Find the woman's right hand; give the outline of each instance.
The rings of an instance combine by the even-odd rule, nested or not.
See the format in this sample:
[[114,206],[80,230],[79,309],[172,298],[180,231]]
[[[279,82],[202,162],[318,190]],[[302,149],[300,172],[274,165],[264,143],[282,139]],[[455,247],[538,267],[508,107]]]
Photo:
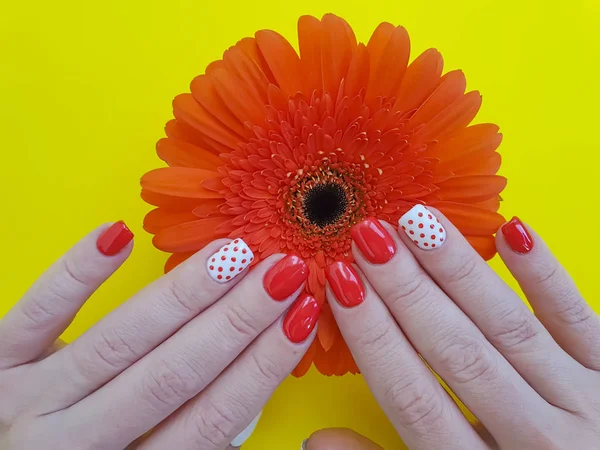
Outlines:
[[[100,227],[82,240],[43,275],[0,323],[0,447],[13,450],[48,449],[121,449],[131,445],[137,449],[223,449],[241,444],[235,437],[254,420],[274,390],[299,362],[314,337],[319,307],[312,297],[297,298],[308,276],[307,265],[297,256],[274,255],[261,262],[248,274],[247,268],[254,258],[243,240],[213,242],[175,269],[140,292],[64,348],[56,348],[55,342],[90,295],[127,259],[132,249],[132,233],[121,222]],[[136,440],[153,428],[153,432],[142,439]]]
[[[398,229],[374,219],[367,219],[353,229],[355,268],[339,261],[327,269],[328,297],[339,327],[375,397],[409,448],[414,450],[453,449],[532,449],[600,449],[600,319],[584,300],[569,276],[538,235],[516,218],[503,226],[496,236],[496,245],[500,255],[522,288],[534,310],[535,316],[511,288],[504,283],[475,251],[457,229],[439,211],[418,205],[401,217]],[[374,444],[348,431],[326,430],[313,435],[304,446],[307,450],[375,450]],[[486,427],[474,429],[428,368],[433,369]]]

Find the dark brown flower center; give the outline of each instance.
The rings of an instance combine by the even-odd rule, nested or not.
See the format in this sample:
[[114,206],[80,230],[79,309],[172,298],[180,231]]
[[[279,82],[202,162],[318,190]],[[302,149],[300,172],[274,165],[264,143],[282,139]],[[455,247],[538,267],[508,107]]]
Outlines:
[[333,224],[343,216],[347,209],[348,205],[348,199],[343,187],[336,183],[332,182],[316,185],[306,193],[303,204],[304,214],[311,223],[319,227],[323,227]]

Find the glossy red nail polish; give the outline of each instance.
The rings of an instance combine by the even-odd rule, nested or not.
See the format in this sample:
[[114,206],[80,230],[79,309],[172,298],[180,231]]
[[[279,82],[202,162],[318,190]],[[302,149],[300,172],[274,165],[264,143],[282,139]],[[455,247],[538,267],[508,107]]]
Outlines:
[[505,239],[513,251],[523,254],[529,252],[534,248],[534,244],[532,239],[526,228],[518,217],[513,217],[509,222],[503,225],[501,229]]
[[374,264],[383,264],[389,261],[394,255],[396,251],[396,246],[393,239],[381,224],[376,218],[368,218],[363,221],[352,228],[351,233],[352,238],[362,253],[368,261]]
[[274,299],[278,301],[284,300],[294,293],[306,280],[309,274],[309,270],[307,264],[297,255],[291,254],[281,260],[266,273],[263,282],[264,287],[268,294]]
[[289,311],[286,316],[283,323],[283,329],[285,334],[292,343],[300,343],[306,340],[316,325],[319,315],[321,311],[321,307],[316,300],[311,296],[307,295],[297,300]]
[[351,265],[341,261],[333,263],[326,268],[326,278],[338,302],[343,306],[349,308],[355,307],[363,302],[365,295],[365,290],[359,276]]
[[110,256],[117,254],[133,239],[134,235],[125,224],[122,220],[111,225],[97,240],[97,247],[100,252],[105,255]]

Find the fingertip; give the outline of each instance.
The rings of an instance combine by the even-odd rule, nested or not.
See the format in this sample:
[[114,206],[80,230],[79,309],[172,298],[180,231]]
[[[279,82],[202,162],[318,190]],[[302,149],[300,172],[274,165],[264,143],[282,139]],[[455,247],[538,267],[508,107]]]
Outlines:
[[350,429],[344,428],[328,428],[314,432],[309,438],[302,442],[301,446],[301,450],[334,450],[338,449],[351,450],[382,450],[382,447],[364,436]]
[[105,225],[101,227],[102,231],[96,241],[96,246],[99,252],[105,256],[115,256],[125,249],[132,241],[134,237],[133,233],[125,223],[124,221],[120,220],[108,226]]

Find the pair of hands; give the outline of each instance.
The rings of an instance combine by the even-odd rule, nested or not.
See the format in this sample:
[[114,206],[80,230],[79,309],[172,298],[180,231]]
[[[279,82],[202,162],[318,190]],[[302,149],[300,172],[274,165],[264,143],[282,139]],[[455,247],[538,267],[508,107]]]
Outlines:
[[[0,323],[0,444],[12,449],[59,448],[226,449],[253,420],[276,387],[292,371],[314,338],[319,307],[311,296],[298,298],[308,273],[300,258],[275,254],[246,273],[251,254],[242,240],[214,242],[115,310],[70,345],[59,349],[53,344],[91,293],[125,261],[133,246],[123,224],[99,228],[76,245],[38,281]],[[337,261],[327,269],[328,295],[335,318],[372,392],[410,449],[501,449],[596,448],[600,440],[600,320],[577,291],[575,285],[538,236],[516,219],[505,225],[497,236],[498,252],[523,289],[535,311],[534,316],[515,293],[481,259],[462,236],[439,212],[416,206],[401,219],[399,230],[369,218],[352,230],[356,268]],[[307,450],[371,450],[379,447],[362,437],[345,430],[325,430],[312,435],[303,445]],[[474,430],[423,361],[436,371],[487,428]],[[435,238],[420,232],[432,226]]]

